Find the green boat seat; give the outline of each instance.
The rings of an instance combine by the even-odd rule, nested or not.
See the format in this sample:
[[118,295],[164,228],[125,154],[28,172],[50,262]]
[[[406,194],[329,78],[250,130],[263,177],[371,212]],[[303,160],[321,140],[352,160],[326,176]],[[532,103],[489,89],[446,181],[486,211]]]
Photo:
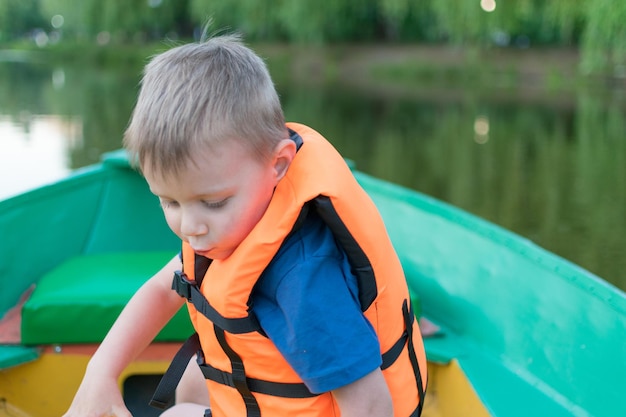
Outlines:
[[[32,294],[23,306],[21,327],[22,345],[74,343],[98,343],[102,340],[115,320],[131,297],[141,285],[176,254],[171,252],[126,252],[124,253],[106,253],[78,256],[67,260],[46,274],[41,278]],[[181,309],[157,336],[157,341],[182,341],[194,332],[185,307]]]

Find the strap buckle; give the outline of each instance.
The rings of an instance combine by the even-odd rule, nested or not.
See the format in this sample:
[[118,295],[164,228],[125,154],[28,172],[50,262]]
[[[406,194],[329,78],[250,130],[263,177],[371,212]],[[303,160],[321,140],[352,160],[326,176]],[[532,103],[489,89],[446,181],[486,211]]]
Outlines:
[[184,272],[179,270],[175,271],[172,283],[172,289],[178,293],[182,297],[188,300],[191,300],[192,292],[192,287],[196,287],[197,284],[195,280],[190,280]]

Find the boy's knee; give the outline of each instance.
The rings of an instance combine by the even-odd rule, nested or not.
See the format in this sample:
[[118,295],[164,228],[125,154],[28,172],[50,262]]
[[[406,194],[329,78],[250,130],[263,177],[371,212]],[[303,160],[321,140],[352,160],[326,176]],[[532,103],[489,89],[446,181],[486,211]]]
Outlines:
[[204,417],[207,406],[191,403],[179,403],[168,409],[161,414],[160,413],[160,417]]
[[176,403],[191,403],[203,405],[206,407],[205,408],[209,406],[210,402],[205,378],[197,364],[194,356],[189,363],[180,381],[176,390]]

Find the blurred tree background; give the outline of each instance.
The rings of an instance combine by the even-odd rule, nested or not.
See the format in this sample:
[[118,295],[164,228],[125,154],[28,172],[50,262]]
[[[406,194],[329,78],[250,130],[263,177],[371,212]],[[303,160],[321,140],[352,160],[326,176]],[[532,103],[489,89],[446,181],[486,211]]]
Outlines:
[[34,39],[40,46],[63,41],[97,42],[102,45],[146,43],[152,40],[197,38],[210,18],[212,30],[238,30],[251,42],[273,42],[307,44],[354,43],[405,43],[450,44],[484,48],[527,48],[531,46],[548,46],[576,48],[580,51],[579,71],[584,74],[601,73],[623,77],[626,71],[626,0],[337,0],[322,2],[314,0],[0,0],[0,45],[27,39]]

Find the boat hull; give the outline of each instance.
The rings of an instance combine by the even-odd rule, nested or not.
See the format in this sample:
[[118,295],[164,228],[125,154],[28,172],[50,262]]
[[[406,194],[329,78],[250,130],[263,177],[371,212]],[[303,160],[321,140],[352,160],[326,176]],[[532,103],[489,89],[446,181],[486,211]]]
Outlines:
[[[502,228],[428,196],[355,171],[355,176],[377,205],[403,265],[416,313],[433,321],[439,330],[425,340],[429,369],[429,385],[425,406],[425,416],[494,416],[517,417],[541,413],[552,416],[614,416],[623,411],[623,377],[626,373],[626,321],[626,294],[583,269]],[[81,287],[81,280],[91,283],[102,264],[111,264],[119,286],[147,279],[148,269],[126,268],[130,265],[145,265],[145,254],[177,253],[180,243],[166,226],[156,198],[151,195],[142,177],[130,168],[122,151],[107,155],[102,163],[78,171],[65,179],[0,203],[0,417],[22,415],[42,417],[61,415],[71,401],[92,351],[134,290],[128,286],[123,298],[107,297],[107,320],[96,320],[100,314],[86,314],[99,307],[73,304],[86,298],[80,289],[98,294],[98,289]],[[139,358],[119,380],[128,401],[133,402],[130,378],[162,374],[174,353],[156,347],[177,345],[189,335],[189,328],[178,323],[148,350],[161,354]],[[66,310],[55,310],[54,323],[37,322],[59,297],[59,289],[81,296],[71,298]],[[24,306],[26,322],[16,327],[3,326],[17,310],[13,307],[34,287]],[[60,324],[62,328],[45,333],[42,329]],[[43,289],[55,290],[44,297]]]
[[[12,368],[0,371],[0,391],[3,403],[0,409],[0,417],[58,417],[67,410],[79,385],[88,362],[97,346],[92,345],[49,346],[43,349],[40,357],[34,361]],[[486,417],[490,415],[476,394],[457,361],[453,360],[446,364],[429,362],[429,385],[423,413],[423,417]],[[156,409],[151,409],[148,404],[151,386],[147,389],[135,390],[129,380],[147,381],[152,386],[155,380],[154,376],[158,377],[164,373],[179,344],[157,344],[152,345],[120,375],[119,385],[129,409],[135,417],[146,417],[157,416],[160,411]]]

